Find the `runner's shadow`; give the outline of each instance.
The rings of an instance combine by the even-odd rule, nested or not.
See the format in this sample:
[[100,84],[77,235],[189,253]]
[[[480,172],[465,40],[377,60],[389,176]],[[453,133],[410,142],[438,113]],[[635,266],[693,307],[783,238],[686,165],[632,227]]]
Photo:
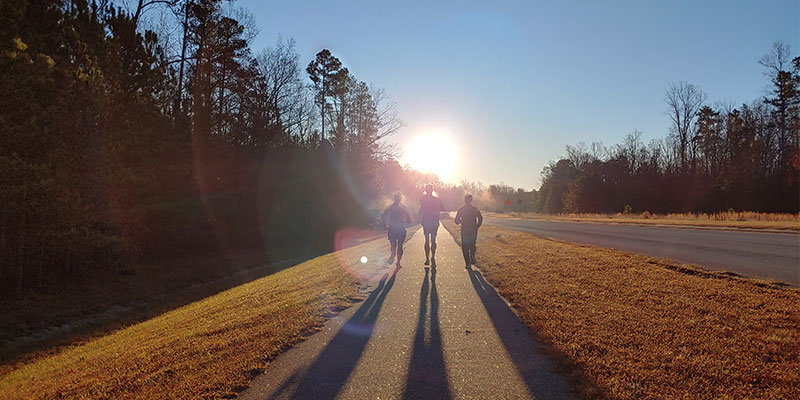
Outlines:
[[[388,280],[388,274],[383,277],[378,285],[354,314],[341,328],[306,371],[291,398],[296,399],[333,399],[341,390],[357,364],[373,332],[377,316],[388,293],[394,285],[397,269]],[[292,381],[297,377],[289,377],[270,398],[279,398],[283,397],[284,392],[290,390]]]
[[[430,272],[430,285],[429,281],[429,273],[426,269],[421,289],[418,323],[415,336],[411,359],[408,370],[406,383],[403,398],[408,399],[451,399],[447,379],[439,326],[439,300],[435,281],[436,271],[435,267]],[[426,344],[425,337],[425,331],[429,286],[430,288],[430,341]]]
[[489,283],[485,281],[481,273],[469,267],[469,274],[474,287],[490,317],[496,331],[520,375],[534,398],[539,399],[573,398],[569,391],[565,381],[554,374],[551,369],[555,364],[541,354],[535,351],[541,346],[538,341],[527,333],[527,329],[506,303]]

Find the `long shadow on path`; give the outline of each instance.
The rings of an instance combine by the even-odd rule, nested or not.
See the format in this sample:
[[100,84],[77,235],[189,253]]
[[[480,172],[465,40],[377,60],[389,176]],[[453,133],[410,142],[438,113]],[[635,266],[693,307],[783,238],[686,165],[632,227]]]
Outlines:
[[527,333],[527,329],[490,284],[486,282],[480,272],[469,268],[471,281],[484,306],[488,313],[496,331],[519,373],[532,395],[537,399],[568,399],[577,398],[569,389],[565,379],[551,370],[556,364],[541,354],[537,354],[536,349],[541,345]]
[[[397,271],[396,269],[390,278],[386,275],[381,279],[379,284],[349,320],[345,323],[312,364],[306,371],[291,398],[296,399],[333,399],[341,390],[357,364],[373,332],[377,317],[385,299],[394,284]],[[279,397],[292,386],[292,380],[297,376],[293,375],[282,384],[280,389],[273,394],[273,398]]]
[[[436,271],[435,264],[430,273],[426,270],[420,293],[420,301],[418,321],[411,358],[407,375],[407,380],[403,397],[407,399],[451,399],[447,378],[439,325],[439,300],[435,281]],[[425,328],[427,316],[427,307],[429,288],[430,286],[430,341],[426,343],[425,338]]]

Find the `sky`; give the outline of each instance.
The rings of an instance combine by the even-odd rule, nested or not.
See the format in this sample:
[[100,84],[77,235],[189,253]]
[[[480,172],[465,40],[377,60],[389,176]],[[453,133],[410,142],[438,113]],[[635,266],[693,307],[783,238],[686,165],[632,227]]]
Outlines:
[[251,11],[261,31],[252,44],[254,52],[274,44],[279,36],[295,38],[302,68],[323,48],[329,49],[359,79],[387,90],[406,126],[386,141],[404,149],[421,135],[443,132],[454,142],[456,166],[449,183],[457,183],[462,179],[490,184],[502,183],[531,190],[539,187],[542,168],[562,154],[566,145],[596,142],[612,145],[637,128],[645,142],[668,135],[669,121],[665,114],[664,91],[669,82],[684,81],[698,85],[708,94],[708,102],[748,103],[764,96],[769,83],[757,61],[768,52],[776,40],[791,46],[793,56],[800,55],[800,1],[535,1],[287,1],[239,0],[235,4]]

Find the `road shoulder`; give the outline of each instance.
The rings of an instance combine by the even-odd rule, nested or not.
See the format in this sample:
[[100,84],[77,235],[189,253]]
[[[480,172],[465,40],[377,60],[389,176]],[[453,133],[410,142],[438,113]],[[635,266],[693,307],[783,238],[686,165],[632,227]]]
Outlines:
[[523,214],[523,216],[515,216],[507,214],[497,213],[489,213],[487,217],[515,220],[525,220],[559,222],[568,222],[590,224],[613,225],[634,226],[664,228],[733,231],[771,233],[800,234],[800,223],[795,225],[780,227],[770,227],[768,224],[760,227],[754,227],[730,225],[722,225],[684,222],[686,223],[677,222],[673,223],[655,219],[651,220],[617,220],[610,218],[605,219],[557,217],[539,216],[531,216]]

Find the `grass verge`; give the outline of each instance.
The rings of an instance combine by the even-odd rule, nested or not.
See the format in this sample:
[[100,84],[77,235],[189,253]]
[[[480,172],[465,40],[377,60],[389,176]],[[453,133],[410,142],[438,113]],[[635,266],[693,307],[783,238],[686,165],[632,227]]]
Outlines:
[[[675,227],[730,229],[775,230],[800,233],[800,214],[761,213],[755,212],[724,212],[712,214],[696,214],[690,213],[661,215],[644,212],[640,214],[564,214],[554,215],[527,213],[522,213],[522,218],[580,222],[607,223],[642,225],[661,225]],[[497,217],[512,217],[521,215],[518,213],[510,214],[491,214]]]
[[16,399],[47,398],[76,398],[185,399],[230,397],[248,385],[252,375],[263,369],[269,361],[285,349],[320,327],[329,316],[363,297],[359,284],[365,265],[359,262],[362,255],[377,261],[388,253],[385,241],[375,241],[316,258],[280,272],[228,290],[94,340],[18,365],[0,377],[0,391],[4,398]]
[[[655,398],[703,398],[726,399],[759,398],[781,399],[800,398],[800,290],[780,287],[766,282],[738,278],[656,258],[597,247],[555,241],[492,226],[481,227],[477,248],[478,264],[482,273],[515,308],[523,321],[558,354],[581,383],[584,396],[591,398],[636,399]],[[442,222],[459,242],[458,227],[451,221]]]

